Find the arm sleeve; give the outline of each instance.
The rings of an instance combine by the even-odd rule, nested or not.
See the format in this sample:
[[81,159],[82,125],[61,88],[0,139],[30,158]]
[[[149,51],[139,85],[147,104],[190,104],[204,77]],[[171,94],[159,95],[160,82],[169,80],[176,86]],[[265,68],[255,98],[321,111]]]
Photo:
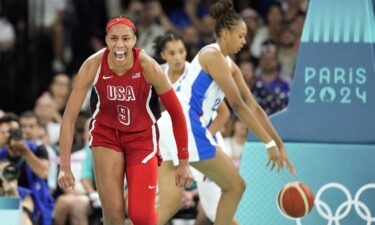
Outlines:
[[170,115],[172,121],[173,131],[177,147],[178,153],[178,159],[188,159],[189,155],[188,150],[188,138],[186,121],[183,112],[182,108],[178,99],[172,87],[170,90],[163,94],[159,96],[159,97],[166,109]]

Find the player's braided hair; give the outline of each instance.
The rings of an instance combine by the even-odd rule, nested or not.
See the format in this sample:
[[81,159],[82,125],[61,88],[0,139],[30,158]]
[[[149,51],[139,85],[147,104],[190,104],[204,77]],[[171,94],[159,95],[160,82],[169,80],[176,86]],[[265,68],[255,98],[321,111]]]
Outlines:
[[240,15],[237,14],[234,9],[233,6],[232,0],[220,0],[212,6],[210,10],[210,14],[215,20],[215,26],[214,30],[218,38],[220,35],[220,31],[224,28],[230,29],[240,21],[241,19]]

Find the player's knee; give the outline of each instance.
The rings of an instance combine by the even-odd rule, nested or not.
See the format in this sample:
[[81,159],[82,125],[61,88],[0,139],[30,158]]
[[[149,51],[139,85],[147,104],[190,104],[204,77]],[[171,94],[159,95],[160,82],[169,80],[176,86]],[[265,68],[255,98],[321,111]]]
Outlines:
[[245,179],[240,178],[238,186],[239,190],[239,191],[241,194],[241,195],[245,192],[246,188],[246,184],[244,180]]
[[231,192],[236,195],[241,196],[245,192],[246,188],[246,184],[244,180],[240,177],[238,178],[240,179],[236,179],[236,181],[231,183],[229,187],[227,189],[223,189],[223,192]]
[[235,190],[236,194],[239,194],[237,195],[242,196],[246,189],[246,184],[245,182],[241,177],[236,184],[235,186]]
[[109,224],[117,224],[121,222],[125,221],[125,217],[124,212],[123,210],[115,209],[111,210],[105,210],[104,213],[105,220],[109,222]]

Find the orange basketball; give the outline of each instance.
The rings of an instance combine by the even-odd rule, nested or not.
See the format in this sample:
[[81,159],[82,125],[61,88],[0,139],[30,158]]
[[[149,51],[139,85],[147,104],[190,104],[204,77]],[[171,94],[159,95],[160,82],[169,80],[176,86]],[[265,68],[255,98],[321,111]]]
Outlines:
[[311,189],[305,184],[297,181],[298,182],[292,182],[285,185],[280,191],[278,195],[278,205],[281,211],[289,217],[298,218],[306,216],[312,209],[314,205],[314,195]]

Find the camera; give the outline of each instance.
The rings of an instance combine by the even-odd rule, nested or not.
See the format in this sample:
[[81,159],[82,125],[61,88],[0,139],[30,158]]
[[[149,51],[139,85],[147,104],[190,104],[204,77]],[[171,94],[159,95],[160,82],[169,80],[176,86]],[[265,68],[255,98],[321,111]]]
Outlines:
[[11,165],[6,166],[2,171],[2,178],[0,178],[0,187],[2,187],[3,183],[3,179],[5,179],[9,182],[18,179],[19,175],[20,175],[19,170],[15,165],[9,164]]
[[9,132],[9,138],[17,141],[22,140],[23,136],[22,131],[21,129],[10,129]]

